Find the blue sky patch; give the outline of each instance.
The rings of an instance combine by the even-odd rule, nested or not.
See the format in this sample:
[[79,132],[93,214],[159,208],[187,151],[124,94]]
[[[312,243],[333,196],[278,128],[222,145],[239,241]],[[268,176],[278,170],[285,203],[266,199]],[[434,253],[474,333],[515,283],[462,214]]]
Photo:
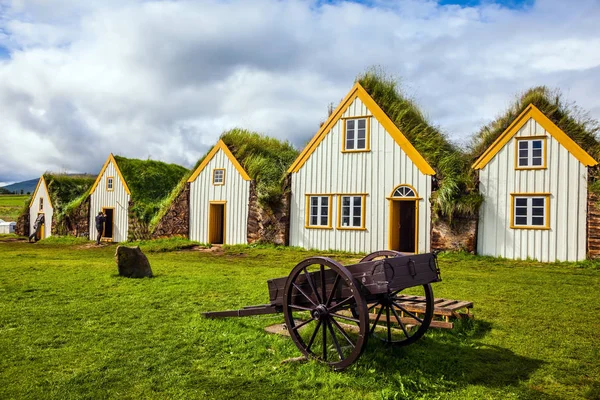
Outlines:
[[440,0],[437,2],[441,5],[459,5],[463,7],[469,7],[478,6],[484,3],[494,3],[507,8],[514,9],[520,9],[528,7],[534,4],[535,0],[470,0]]
[[0,47],[0,59],[10,58],[10,52],[5,48],[1,46]]

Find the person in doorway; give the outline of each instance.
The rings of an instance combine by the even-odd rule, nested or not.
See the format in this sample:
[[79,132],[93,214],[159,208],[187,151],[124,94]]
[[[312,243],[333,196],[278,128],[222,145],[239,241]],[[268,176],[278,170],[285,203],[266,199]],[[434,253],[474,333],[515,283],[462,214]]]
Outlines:
[[102,236],[104,231],[104,226],[106,221],[106,217],[103,213],[101,210],[95,218],[95,222],[97,231],[97,239],[96,244],[99,245]]
[[44,214],[40,214],[36,219],[33,226],[33,232],[29,237],[29,241],[30,243],[33,238],[35,243],[36,240],[37,242],[37,235],[39,230],[44,223],[45,217],[44,219]]

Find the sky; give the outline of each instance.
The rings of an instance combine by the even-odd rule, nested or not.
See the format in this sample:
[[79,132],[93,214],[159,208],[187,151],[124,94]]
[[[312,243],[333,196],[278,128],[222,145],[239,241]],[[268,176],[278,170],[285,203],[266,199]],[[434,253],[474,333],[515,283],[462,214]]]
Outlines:
[[46,171],[97,173],[110,152],[127,157],[161,160],[190,167],[216,142],[223,131],[239,126],[292,142],[301,149],[327,117],[328,104],[337,104],[351,88],[356,76],[376,65],[398,80],[403,93],[416,101],[431,123],[464,146],[472,134],[506,109],[519,93],[538,84],[560,89],[567,98],[600,120],[600,0],[525,0],[406,0],[402,1],[278,0],[174,1],[156,0],[0,0],[0,184],[35,178]]

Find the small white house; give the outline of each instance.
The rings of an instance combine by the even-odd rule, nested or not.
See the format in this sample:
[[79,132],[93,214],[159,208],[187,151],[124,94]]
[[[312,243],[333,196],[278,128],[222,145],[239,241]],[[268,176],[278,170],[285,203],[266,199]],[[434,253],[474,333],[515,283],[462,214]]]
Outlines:
[[40,215],[44,215],[44,224],[42,224],[38,231],[37,240],[45,239],[51,236],[51,229],[54,210],[50,197],[48,187],[44,176],[42,175],[39,180],[36,188],[31,198],[29,209],[29,231],[31,235],[35,231],[34,226],[36,220]]
[[588,167],[596,165],[596,161],[538,109],[530,104],[482,155],[473,165],[479,175],[479,189],[484,198],[479,215],[477,250],[478,254],[517,259],[534,259],[545,262],[560,261],[578,261],[586,258],[587,242],[586,232],[588,188]]
[[97,231],[95,222],[95,218],[101,210],[106,216],[105,228],[102,237],[102,241],[121,242],[126,241],[128,237],[129,217],[128,219],[129,202],[131,198],[131,193],[125,180],[113,155],[114,154],[110,154],[91,189],[90,194],[90,222],[89,231],[91,240],[95,240],[97,236]]
[[16,222],[4,222],[6,221],[0,219],[0,234],[11,234],[15,233]]
[[248,244],[248,220],[251,179],[223,141],[219,140],[188,180],[190,187],[190,214],[189,234],[190,240],[214,244]]
[[430,248],[431,213],[430,200],[434,170],[360,84],[356,83],[288,170],[291,176],[290,231],[289,245],[324,250],[332,249],[359,252],[371,252],[384,249],[391,249],[412,253],[428,252]]

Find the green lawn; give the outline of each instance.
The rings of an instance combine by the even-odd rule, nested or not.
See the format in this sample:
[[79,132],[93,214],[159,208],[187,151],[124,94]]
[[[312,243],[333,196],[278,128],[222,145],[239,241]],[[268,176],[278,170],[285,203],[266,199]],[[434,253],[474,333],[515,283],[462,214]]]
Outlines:
[[[206,320],[199,313],[268,302],[266,279],[286,275],[297,262],[316,253],[294,249],[231,248],[221,255],[194,251],[147,253],[156,278],[135,280],[118,277],[114,260],[115,245],[99,248],[85,244],[3,242],[0,238],[0,398],[63,399],[132,399],[199,398],[296,399],[513,398],[600,398],[600,270],[593,265],[548,265],[531,262],[513,262],[462,255],[442,255],[440,259],[443,281],[434,285],[435,296],[474,301],[475,322],[451,331],[430,330],[424,338],[407,348],[388,348],[372,339],[358,362],[343,372],[334,372],[316,362],[280,364],[282,360],[301,355],[289,338],[264,333],[263,327],[283,321],[282,315]],[[346,264],[353,256],[336,253],[331,255]]]
[[18,217],[22,211],[26,201],[30,198],[26,195],[0,195],[0,219],[10,222],[12,221],[16,221]]

